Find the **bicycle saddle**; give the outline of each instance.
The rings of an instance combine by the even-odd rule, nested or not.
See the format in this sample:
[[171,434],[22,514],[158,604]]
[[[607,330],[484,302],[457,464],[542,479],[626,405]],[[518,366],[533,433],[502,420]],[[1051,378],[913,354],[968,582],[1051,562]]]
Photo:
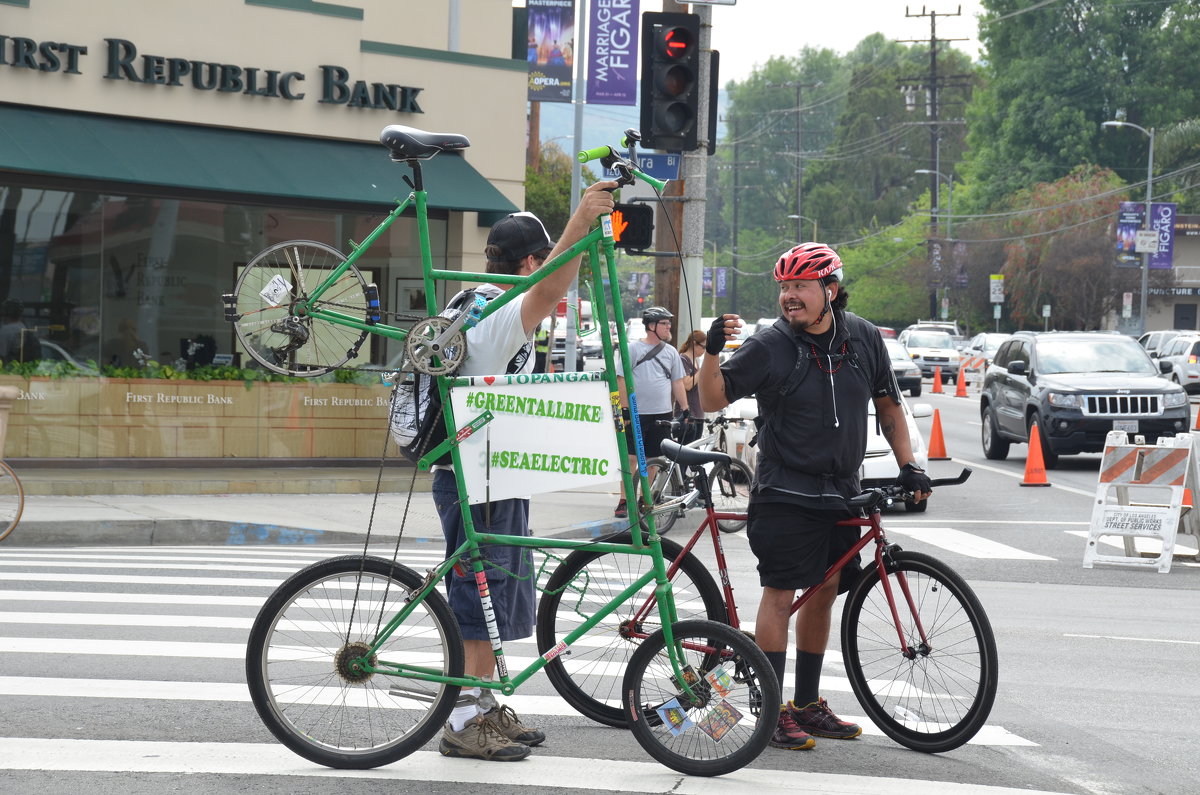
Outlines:
[[432,133],[401,125],[388,125],[380,134],[380,142],[389,148],[393,160],[428,159],[441,152],[465,149],[471,144],[465,135],[449,133]]
[[731,459],[730,455],[718,451],[700,450],[684,446],[672,440],[664,439],[661,444],[661,454],[686,466],[701,465],[707,463],[728,463]]

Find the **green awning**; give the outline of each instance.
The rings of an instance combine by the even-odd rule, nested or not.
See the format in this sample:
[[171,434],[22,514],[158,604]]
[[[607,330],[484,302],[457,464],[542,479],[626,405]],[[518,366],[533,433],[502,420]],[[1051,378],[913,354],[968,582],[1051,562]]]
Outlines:
[[[410,190],[401,178],[410,172],[406,166],[392,162],[384,145],[369,144],[131,119],[0,104],[0,170],[161,187],[170,187],[263,197],[389,205]],[[499,214],[519,210],[459,155],[441,154],[422,164],[431,208]]]

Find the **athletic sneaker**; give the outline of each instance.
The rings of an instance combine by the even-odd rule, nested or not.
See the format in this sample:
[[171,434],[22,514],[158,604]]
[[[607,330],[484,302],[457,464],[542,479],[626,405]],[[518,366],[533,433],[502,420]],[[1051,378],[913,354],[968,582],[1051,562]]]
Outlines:
[[488,721],[510,740],[526,746],[537,746],[545,740],[545,735],[540,730],[523,725],[514,710],[506,705],[499,705],[481,714],[483,719]]
[[792,701],[788,702],[787,709],[800,729],[818,737],[837,739],[851,739],[860,735],[862,731],[860,726],[840,719],[832,712],[825,699],[821,698],[803,708],[797,708]]
[[811,749],[815,744],[815,740],[798,726],[793,718],[791,710],[785,706],[781,706],[780,713],[776,729],[770,741],[771,746],[792,750]]
[[490,721],[486,720],[480,715],[465,724],[462,730],[455,732],[447,722],[438,749],[443,756],[481,759],[489,761],[517,761],[526,758],[532,752],[529,747],[512,741],[507,737]]
[[626,500],[622,498],[619,502],[614,511],[614,518],[627,518],[628,514]]

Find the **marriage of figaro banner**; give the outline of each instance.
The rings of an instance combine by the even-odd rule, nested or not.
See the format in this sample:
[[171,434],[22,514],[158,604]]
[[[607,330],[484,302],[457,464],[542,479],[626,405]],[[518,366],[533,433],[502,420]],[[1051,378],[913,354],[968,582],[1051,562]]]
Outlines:
[[485,411],[491,411],[493,419],[459,444],[468,501],[473,504],[616,481],[621,477],[613,420],[613,404],[606,385],[598,372],[566,372],[550,374],[479,376],[466,379],[469,383],[452,387],[450,397],[456,423],[460,430]]
[[639,76],[637,68],[637,50],[639,23],[639,0],[590,0],[588,61],[587,100],[588,104],[636,105]]

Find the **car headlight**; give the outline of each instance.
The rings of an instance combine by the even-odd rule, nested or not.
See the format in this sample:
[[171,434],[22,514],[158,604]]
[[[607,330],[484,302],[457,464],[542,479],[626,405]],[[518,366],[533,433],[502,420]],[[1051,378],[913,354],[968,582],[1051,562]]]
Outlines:
[[1079,394],[1067,393],[1050,392],[1047,397],[1050,404],[1060,408],[1082,408],[1082,399]]
[[1169,408],[1184,406],[1188,404],[1189,400],[1188,395],[1182,389],[1177,392],[1170,392],[1165,394],[1164,399],[1164,405]]

